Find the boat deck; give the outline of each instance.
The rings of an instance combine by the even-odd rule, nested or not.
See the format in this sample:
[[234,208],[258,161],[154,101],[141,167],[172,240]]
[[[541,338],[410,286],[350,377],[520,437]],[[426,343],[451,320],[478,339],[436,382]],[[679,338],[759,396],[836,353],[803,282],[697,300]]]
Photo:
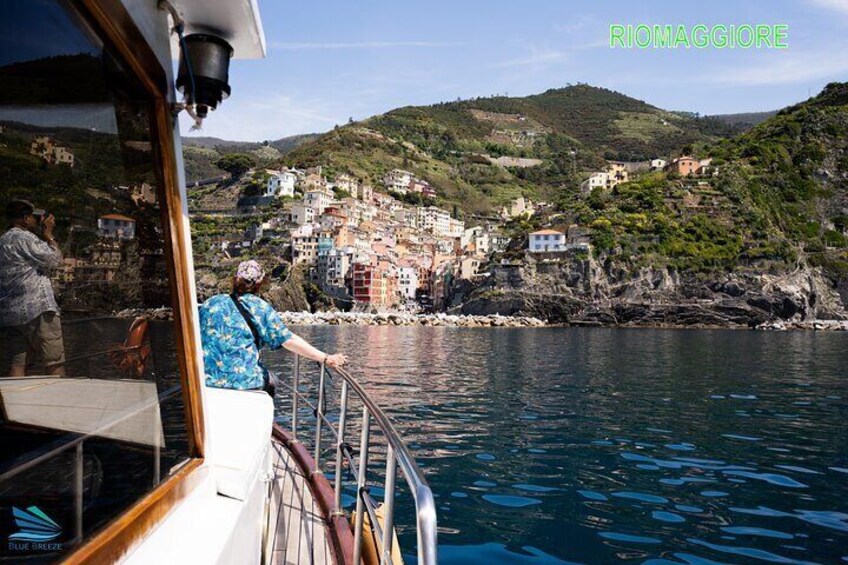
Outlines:
[[270,557],[269,562],[275,565],[316,565],[331,564],[335,562],[321,509],[310,488],[306,477],[283,443],[275,439],[272,444],[275,477],[273,482],[270,512],[272,529],[269,533]]

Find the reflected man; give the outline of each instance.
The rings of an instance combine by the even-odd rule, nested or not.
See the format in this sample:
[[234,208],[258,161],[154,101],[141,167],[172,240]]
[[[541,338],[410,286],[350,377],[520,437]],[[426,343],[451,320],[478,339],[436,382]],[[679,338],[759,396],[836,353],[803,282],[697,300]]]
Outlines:
[[28,361],[32,362],[34,356],[44,362],[46,374],[63,375],[65,358],[59,308],[54,296],[48,270],[60,266],[62,256],[54,236],[55,219],[26,200],[14,200],[6,206],[6,216],[11,228],[0,237],[0,328],[4,334],[3,343],[12,359],[9,376],[24,376]]

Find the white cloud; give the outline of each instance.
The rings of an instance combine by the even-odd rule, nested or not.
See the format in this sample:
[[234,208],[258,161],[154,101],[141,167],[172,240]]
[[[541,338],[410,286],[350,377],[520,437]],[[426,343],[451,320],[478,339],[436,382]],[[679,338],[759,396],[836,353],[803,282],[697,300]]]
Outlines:
[[213,112],[209,113],[200,131],[189,132],[192,123],[185,113],[181,114],[180,124],[182,134],[189,136],[196,135],[217,137],[228,140],[243,141],[272,140],[296,134],[327,131],[337,124],[344,124],[348,118],[335,103],[322,101],[313,97],[271,94],[262,98],[252,94],[251,98],[227,99]]
[[353,49],[371,49],[404,48],[408,47],[419,48],[438,48],[462,46],[467,44],[461,43],[431,42],[425,41],[381,41],[359,42],[321,43],[297,42],[284,42],[272,41],[268,43],[272,49],[293,50],[327,50],[340,49],[344,50]]
[[840,12],[848,17],[848,0],[812,0],[812,3],[816,5],[827,9],[834,10]]
[[742,86],[761,86],[800,83],[830,78],[848,74],[848,59],[841,57],[835,57],[820,53],[782,52],[778,53],[770,53],[771,57],[766,61],[758,58],[746,66],[737,66],[725,69],[715,69],[703,74],[701,82],[713,84],[734,84]]
[[504,61],[492,64],[489,68],[509,68],[520,67],[529,69],[533,68],[540,70],[554,63],[562,61],[566,59],[568,54],[562,51],[535,48],[531,47],[529,56]]

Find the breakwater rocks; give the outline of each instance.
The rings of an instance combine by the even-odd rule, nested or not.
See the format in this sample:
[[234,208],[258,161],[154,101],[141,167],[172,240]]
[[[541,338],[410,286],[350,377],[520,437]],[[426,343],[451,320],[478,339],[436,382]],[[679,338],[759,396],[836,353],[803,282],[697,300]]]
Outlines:
[[544,327],[548,323],[535,317],[490,315],[482,316],[451,315],[441,314],[379,313],[375,314],[347,312],[320,312],[316,313],[300,312],[281,312],[284,322],[288,325],[345,325],[368,326],[437,326],[460,327]]
[[757,330],[774,331],[806,330],[821,331],[848,331],[848,321],[842,320],[820,320],[798,321],[786,321],[780,320],[762,324],[756,327]]
[[153,309],[133,308],[125,309],[114,313],[115,317],[123,319],[133,319],[137,317],[144,317],[150,320],[169,320],[173,319],[172,309],[169,307],[162,307]]

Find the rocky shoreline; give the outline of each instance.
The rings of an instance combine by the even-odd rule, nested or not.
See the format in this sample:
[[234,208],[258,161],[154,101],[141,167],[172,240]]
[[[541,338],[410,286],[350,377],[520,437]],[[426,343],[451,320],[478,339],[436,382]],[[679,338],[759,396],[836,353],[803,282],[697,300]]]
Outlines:
[[759,325],[754,329],[765,331],[791,331],[795,330],[812,331],[848,331],[848,321],[842,320],[819,320],[797,321],[785,321],[781,320],[766,323]]
[[[312,313],[305,312],[282,312],[281,316],[287,325],[298,326],[350,325],[355,326],[411,326],[452,327],[550,327],[554,326],[569,327],[621,327],[651,329],[697,328],[704,329],[744,329],[738,325],[706,324],[679,324],[657,323],[636,324],[632,323],[624,325],[598,319],[589,321],[575,320],[571,323],[553,323],[531,316],[471,315],[390,313],[319,312]],[[750,329],[762,331],[848,331],[848,320],[774,320],[754,326]],[[155,309],[127,309],[114,313],[116,318],[130,319],[139,316],[144,316],[152,320],[172,320],[172,309],[163,307]]]
[[[546,327],[549,323],[534,317],[489,315],[481,316],[437,314],[415,314],[399,312],[383,313],[335,312],[322,312],[312,313],[304,312],[280,312],[284,323],[294,326],[305,325],[309,326],[322,325],[389,326],[438,326],[461,327]],[[156,309],[126,309],[113,314],[118,318],[128,319],[143,316],[153,320],[172,320],[172,309],[163,307]]]
[[436,326],[459,327],[546,327],[548,323],[535,317],[489,315],[483,316],[435,314],[387,313],[321,312],[316,313],[300,312],[286,312],[281,314],[284,321],[287,325],[344,325],[367,326]]

